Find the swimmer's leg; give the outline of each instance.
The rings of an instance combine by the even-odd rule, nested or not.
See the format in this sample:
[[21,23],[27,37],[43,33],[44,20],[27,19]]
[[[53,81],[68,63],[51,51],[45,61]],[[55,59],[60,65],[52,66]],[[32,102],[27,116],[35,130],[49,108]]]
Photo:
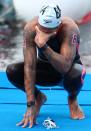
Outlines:
[[[38,60],[37,61],[36,77],[36,84],[43,85],[43,86],[50,85],[54,85],[58,83],[61,79],[60,73],[57,72],[49,63]],[[19,62],[21,63],[12,64],[8,66],[6,71],[8,79],[9,79],[9,81],[19,89],[23,91],[25,91],[24,84],[24,62]],[[36,86],[35,89],[35,93],[36,103],[37,113],[38,115],[41,106],[45,103],[47,99],[45,94],[40,91]]]
[[[12,64],[7,67],[6,73],[8,78],[11,83],[19,89],[25,92],[24,83],[24,62],[19,62],[21,63]],[[36,87],[35,86],[35,91],[36,105],[36,111],[37,109],[36,115],[40,114],[39,113],[40,107],[45,103],[47,99],[44,93],[43,93]]]
[[64,88],[67,90],[68,94],[68,102],[70,110],[71,118],[76,119],[83,119],[85,116],[82,110],[77,101],[77,96],[79,93],[83,85],[84,77],[86,73],[86,71],[83,67],[82,65],[78,64],[74,64],[72,68],[69,72],[69,73],[66,74],[64,78],[63,85],[64,83]]

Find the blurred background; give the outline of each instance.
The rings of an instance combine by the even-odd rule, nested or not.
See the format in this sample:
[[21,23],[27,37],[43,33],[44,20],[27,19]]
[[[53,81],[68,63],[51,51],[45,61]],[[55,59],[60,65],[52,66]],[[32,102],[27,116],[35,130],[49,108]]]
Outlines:
[[[32,16],[30,15],[34,13],[30,13],[29,19],[28,19],[23,16],[26,16],[27,12],[25,13],[25,8],[29,8],[26,6],[30,4],[32,6],[32,0],[28,1],[30,0],[0,0],[0,71],[5,71],[6,68],[8,64],[9,64],[21,61],[23,60],[22,46],[23,44],[23,28],[26,22],[30,20],[31,20]],[[83,62],[84,66],[85,66],[88,73],[91,73],[91,23],[90,19],[86,22],[83,22],[85,24],[81,24],[79,25],[81,36],[80,52],[81,58]],[[88,15],[91,10],[89,11],[87,13],[87,17],[86,17],[83,16],[85,21],[85,17],[86,19],[88,18]],[[32,11],[34,7],[30,8],[28,12],[32,12]],[[80,20],[78,18],[76,19],[78,23],[82,21]],[[21,14],[22,11],[24,9],[25,14]],[[23,4],[24,1],[27,2],[27,5]],[[81,9],[85,7],[83,7],[82,8],[82,4],[81,4],[80,11],[82,11]],[[71,9],[69,13],[68,15],[70,16],[70,12],[72,13],[72,11]],[[76,16],[76,12],[75,10],[75,14],[73,14],[71,15]],[[88,2],[90,1],[88,0],[83,0]],[[73,7],[75,5],[69,4]],[[90,3],[91,4],[91,2],[89,3],[86,3],[88,4],[87,7]],[[65,12],[63,15],[67,15]],[[38,5],[38,9],[40,6],[41,5]],[[64,0],[64,2],[66,1],[67,3],[67,0]],[[72,0],[68,0],[71,2],[72,2]],[[37,15],[37,13],[36,13],[33,15]],[[79,15],[77,12],[77,16],[79,16]],[[90,9],[91,9],[91,5],[90,5]],[[73,12],[74,13],[74,9],[73,8]],[[80,2],[81,0],[77,1]],[[19,10],[21,8],[22,10]],[[86,6],[86,4],[84,5],[85,6]],[[67,10],[67,5],[66,8]],[[86,11],[85,14],[86,16]],[[36,0],[35,2],[37,2]],[[19,1],[19,5],[18,3]],[[64,3],[63,4],[64,6]],[[78,11],[78,8],[77,10]]]

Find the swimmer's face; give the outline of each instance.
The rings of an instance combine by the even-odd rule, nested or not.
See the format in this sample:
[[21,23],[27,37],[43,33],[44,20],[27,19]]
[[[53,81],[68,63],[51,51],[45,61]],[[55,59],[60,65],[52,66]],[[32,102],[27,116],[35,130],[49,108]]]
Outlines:
[[35,43],[39,43],[39,45],[41,45],[42,48],[42,45],[46,43],[50,38],[55,36],[57,33],[58,28],[50,29],[51,28],[46,28],[38,24],[35,28],[36,34],[35,39]]
[[48,28],[44,27],[39,24],[37,25],[40,31],[48,34],[55,32],[59,31],[58,30],[58,28]]

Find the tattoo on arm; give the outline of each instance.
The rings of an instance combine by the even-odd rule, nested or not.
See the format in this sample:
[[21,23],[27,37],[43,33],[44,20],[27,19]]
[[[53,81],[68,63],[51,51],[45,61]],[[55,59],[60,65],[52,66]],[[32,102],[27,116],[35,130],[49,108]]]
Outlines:
[[27,101],[31,101],[35,99],[34,96],[35,84],[36,70],[36,61],[37,55],[36,50],[36,46],[34,42],[34,37],[35,33],[31,31],[27,30],[25,30],[24,33],[24,80],[25,88],[27,99]]
[[70,44],[68,45],[72,46],[75,46],[76,48],[76,50],[79,54],[79,50],[80,40],[80,33],[78,29],[76,29],[72,31],[69,38],[70,38],[69,42]]
[[80,44],[80,34],[79,30],[74,30],[70,32],[72,33],[68,34],[71,36],[69,36],[70,40],[70,42],[69,40],[70,44],[75,45]]

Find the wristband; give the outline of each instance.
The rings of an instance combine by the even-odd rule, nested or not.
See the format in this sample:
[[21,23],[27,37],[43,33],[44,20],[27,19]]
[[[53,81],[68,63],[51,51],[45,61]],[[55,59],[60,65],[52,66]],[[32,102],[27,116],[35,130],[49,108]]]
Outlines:
[[30,101],[32,102],[27,102],[27,107],[31,107],[35,105],[35,101]]
[[41,51],[44,51],[49,47],[46,43],[43,47],[39,48]]

